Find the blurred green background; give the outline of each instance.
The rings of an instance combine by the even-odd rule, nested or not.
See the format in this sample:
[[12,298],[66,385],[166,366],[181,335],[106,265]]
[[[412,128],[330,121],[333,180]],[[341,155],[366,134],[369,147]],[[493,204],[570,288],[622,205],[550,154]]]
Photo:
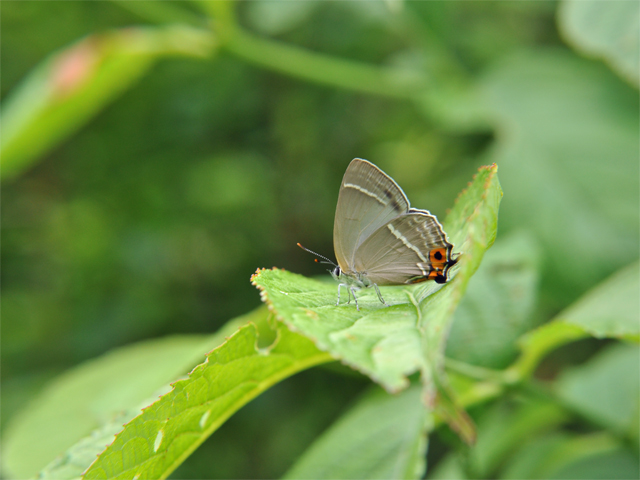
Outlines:
[[[258,267],[276,266],[311,276],[325,273],[295,242],[332,257],[333,217],[341,176],[352,157],[368,158],[397,180],[417,208],[426,208],[442,218],[479,165],[497,162],[504,192],[498,241],[511,239],[508,248],[527,255],[536,292],[516,314],[524,331],[548,319],[613,272],[639,258],[638,6],[637,2],[389,2],[57,2],[2,1],[2,97],[3,119],[2,254],[2,427],[53,375],[120,345],[167,334],[213,332],[230,319],[261,304],[249,277]],[[368,384],[365,380],[316,369],[289,380],[260,397],[221,428],[175,475],[179,478],[276,478],[311,441]],[[549,376],[565,363],[588,357],[599,345],[593,343],[557,358]],[[95,84],[95,91],[74,101],[74,90]],[[117,63],[127,48],[143,55]],[[491,366],[505,367],[514,356],[508,354]],[[266,415],[278,434],[261,424]],[[474,315],[468,305],[458,316]]]

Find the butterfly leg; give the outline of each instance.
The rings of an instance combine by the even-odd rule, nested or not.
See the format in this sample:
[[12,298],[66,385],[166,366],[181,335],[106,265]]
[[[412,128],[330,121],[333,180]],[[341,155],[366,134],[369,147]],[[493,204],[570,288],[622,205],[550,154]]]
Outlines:
[[350,287],[351,293],[352,295],[353,293],[353,297],[356,304],[357,311],[359,311],[359,307],[355,293],[355,287]]
[[379,299],[385,306],[388,306],[384,300],[377,285],[377,284],[374,283],[373,285],[375,289]]
[[[349,296],[347,304],[351,303],[350,302],[350,297],[349,286],[346,284],[340,283],[338,286],[338,300],[336,304],[337,307],[340,303],[340,293],[341,287],[346,287]],[[355,296],[354,297],[355,299]]]

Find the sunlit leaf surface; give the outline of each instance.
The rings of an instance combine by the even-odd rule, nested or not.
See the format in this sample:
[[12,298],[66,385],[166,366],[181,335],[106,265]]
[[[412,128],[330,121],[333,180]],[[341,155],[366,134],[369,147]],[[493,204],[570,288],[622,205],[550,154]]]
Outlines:
[[255,325],[251,324],[240,329],[223,344],[207,355],[206,362],[197,366],[188,377],[173,384],[173,389],[158,401],[145,409],[143,413],[126,425],[124,429],[90,467],[83,478],[136,478],[142,479],[165,478],[232,414],[254,397],[282,379],[311,366],[331,360],[328,355],[320,351],[307,339],[291,332],[283,326],[278,327],[278,337],[271,348],[258,348],[258,337]]
[[58,478],[78,477],[113,440],[113,436],[122,430],[123,424],[140,414],[142,408],[148,406],[170,390],[169,383],[184,375],[204,358],[206,352],[218,346],[241,326],[249,321],[258,322],[267,315],[263,308],[231,321],[213,335],[174,336],[142,342],[118,349],[85,363],[53,380],[10,424],[3,436],[3,469],[17,477],[31,477],[46,466],[40,476]]

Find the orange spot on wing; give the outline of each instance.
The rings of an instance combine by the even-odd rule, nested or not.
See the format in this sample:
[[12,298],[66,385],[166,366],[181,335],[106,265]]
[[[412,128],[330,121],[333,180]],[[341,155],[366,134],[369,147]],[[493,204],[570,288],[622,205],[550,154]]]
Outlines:
[[428,273],[428,279],[434,280],[441,275],[442,275],[442,269],[439,269],[437,268]]
[[438,248],[430,250],[429,254],[429,258],[432,265],[434,267],[437,269],[442,267],[446,264],[447,260],[447,252],[446,248]]

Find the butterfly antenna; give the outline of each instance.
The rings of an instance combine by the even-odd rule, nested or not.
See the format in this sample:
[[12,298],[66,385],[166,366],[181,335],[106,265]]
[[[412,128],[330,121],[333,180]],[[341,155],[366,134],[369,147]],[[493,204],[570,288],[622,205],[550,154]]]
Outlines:
[[326,263],[330,264],[334,266],[337,266],[337,264],[326,257],[315,252],[303,246],[299,243],[296,244],[302,249],[326,261],[319,262],[318,259],[315,259],[316,262],[321,263]]

